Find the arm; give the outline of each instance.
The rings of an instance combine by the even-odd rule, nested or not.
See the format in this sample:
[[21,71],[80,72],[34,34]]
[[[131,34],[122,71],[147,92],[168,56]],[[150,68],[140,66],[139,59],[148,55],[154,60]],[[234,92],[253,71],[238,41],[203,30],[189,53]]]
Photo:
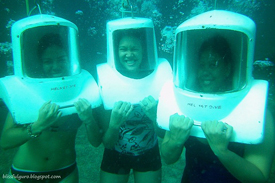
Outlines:
[[97,122],[94,117],[92,107],[91,109],[91,104],[85,99],[80,98],[77,102],[74,103],[77,112],[80,119],[84,124],[86,129],[88,139],[91,145],[95,146],[93,147],[97,147],[101,144],[102,140],[102,131],[99,126]]
[[164,130],[159,128],[156,121],[157,109],[158,101],[157,101],[151,96],[149,96],[145,98],[140,102],[140,105],[142,109],[146,115],[153,123],[155,131],[158,136],[162,138],[164,137],[165,132]]
[[133,108],[131,104],[126,102],[120,102],[122,101],[115,103],[111,113],[112,114],[108,113],[107,115],[107,111],[104,111],[101,116],[102,126],[104,134],[103,137],[103,143],[106,148],[113,148],[116,142],[118,141],[119,137],[119,133],[121,125],[124,124],[127,118],[131,112],[132,112]]
[[175,114],[171,116],[170,115],[169,125],[170,131],[168,131],[167,130],[160,148],[161,154],[164,160],[167,164],[171,164],[176,162],[178,160],[182,153],[184,146],[184,144],[188,138],[192,127],[194,123],[194,121],[186,117],[178,115],[179,114]]
[[[207,138],[208,143],[215,154],[230,173],[242,182],[266,182],[269,176],[270,171],[274,152],[275,145],[274,124],[272,117],[269,111],[267,111],[266,119],[265,132],[264,138],[262,143],[253,145],[246,145],[245,150],[244,157],[239,156],[233,152],[227,149],[227,146],[233,130],[229,125],[226,125],[228,129],[224,132],[220,133],[221,129],[224,128],[223,123],[219,122],[207,122],[202,125],[203,130]],[[215,129],[210,131],[210,128]],[[212,127],[217,126],[214,128]]]
[[31,139],[30,135],[28,135],[28,132],[26,127],[23,127],[23,125],[16,125],[13,120],[13,119],[10,113],[8,113],[3,129],[1,139],[1,147],[4,149],[8,149],[20,146],[25,143]]
[[[25,143],[32,139],[27,128],[22,125],[16,125],[10,113],[8,113],[4,127],[2,132],[1,141],[1,146],[3,149],[7,149],[16,147],[20,146]],[[35,121],[31,127],[31,131],[33,135],[38,135],[40,134],[51,126],[55,124],[57,120],[61,117],[61,113],[59,110],[59,106],[58,106],[50,101],[44,103],[40,109],[39,112],[39,116],[37,120],[38,121]]]

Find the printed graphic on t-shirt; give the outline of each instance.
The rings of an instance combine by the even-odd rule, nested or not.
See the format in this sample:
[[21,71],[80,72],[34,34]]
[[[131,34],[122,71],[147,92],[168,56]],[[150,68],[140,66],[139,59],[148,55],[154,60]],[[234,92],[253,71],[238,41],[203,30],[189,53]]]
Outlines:
[[115,146],[115,150],[125,154],[135,155],[139,155],[143,152],[151,148],[155,145],[157,141],[157,137],[154,130],[154,126],[152,121],[146,116],[142,110],[140,105],[134,105],[134,109],[130,115],[125,123],[125,124],[120,127],[120,133],[119,140]]

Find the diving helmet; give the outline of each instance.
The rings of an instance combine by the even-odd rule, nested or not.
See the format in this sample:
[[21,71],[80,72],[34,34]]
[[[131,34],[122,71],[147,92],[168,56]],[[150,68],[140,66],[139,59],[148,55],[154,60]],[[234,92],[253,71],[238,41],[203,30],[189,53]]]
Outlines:
[[245,143],[257,143],[261,142],[263,135],[264,119],[268,85],[267,81],[253,79],[252,74],[256,27],[254,22],[249,18],[243,15],[232,12],[220,10],[215,10],[200,14],[182,23],[176,30],[173,76],[173,81],[168,82],[162,90],[159,102],[158,113],[158,123],[164,129],[169,130],[169,116],[175,113],[182,114],[193,119],[195,124],[191,131],[190,135],[205,138],[204,134],[200,126],[202,121],[215,120],[222,121],[232,126],[234,130],[232,140],[233,141]]
[[68,115],[77,112],[73,104],[78,98],[85,98],[91,103],[92,107],[96,107],[100,105],[101,101],[97,85],[93,77],[85,70],[81,69],[79,61],[78,50],[78,28],[71,22],[55,16],[42,14],[28,17],[14,23],[12,27],[12,42],[14,65],[14,75],[5,77],[0,79],[0,96],[6,104],[16,123],[23,124],[33,122],[37,119],[39,110],[43,103],[50,100],[59,105],[63,115]]
[[110,21],[107,24],[107,63],[97,65],[98,81],[99,86],[103,102],[105,109],[111,109],[116,101],[125,101],[133,103],[133,104],[138,103],[146,97],[151,95],[156,99],[158,98],[159,92],[162,86],[167,79],[172,78],[172,72],[171,67],[168,61],[162,58],[157,58],[157,49],[153,23],[152,20],[146,18],[128,17]]

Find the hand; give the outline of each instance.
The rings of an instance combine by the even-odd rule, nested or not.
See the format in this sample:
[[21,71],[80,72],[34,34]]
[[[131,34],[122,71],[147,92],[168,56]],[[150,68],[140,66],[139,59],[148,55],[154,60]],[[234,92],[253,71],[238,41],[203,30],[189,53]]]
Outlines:
[[169,123],[170,135],[171,140],[178,143],[179,144],[184,144],[188,138],[190,134],[190,132],[194,124],[194,122],[193,120],[189,118],[184,116],[185,115],[178,115],[177,113],[171,116],[170,117]]
[[32,129],[34,130],[32,130],[35,134],[35,131],[39,131],[41,132],[46,129],[47,129],[55,124],[60,118],[63,112],[59,111],[59,107],[57,104],[53,103],[50,102],[52,101],[47,101],[49,102],[44,103],[40,109],[39,112],[38,120],[33,124]]
[[109,126],[116,127],[114,128],[119,128],[127,119],[129,115],[132,111],[133,110],[133,106],[129,103],[120,101],[115,103],[113,108],[112,110],[110,122]]
[[79,117],[81,121],[82,121],[86,124],[90,122],[92,119],[93,121],[93,115],[91,105],[88,100],[81,98],[76,102],[75,101],[74,105],[77,111]]
[[143,111],[147,117],[149,117],[150,120],[155,121],[156,121],[157,107],[158,102],[151,96],[149,96],[145,98],[140,102],[140,105]]
[[232,135],[233,127],[229,125],[219,121],[215,120],[216,121],[207,121],[202,123],[201,125],[202,129],[211,148],[215,155],[218,156],[228,150],[228,147],[229,141]]

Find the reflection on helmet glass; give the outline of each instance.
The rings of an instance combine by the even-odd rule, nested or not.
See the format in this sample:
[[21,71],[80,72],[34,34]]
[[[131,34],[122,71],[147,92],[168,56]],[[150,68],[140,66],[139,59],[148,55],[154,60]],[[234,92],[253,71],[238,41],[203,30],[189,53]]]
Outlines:
[[38,59],[39,57],[41,64],[42,62],[42,68],[44,76],[48,78],[56,77],[60,77],[69,75],[70,64],[69,62],[68,55],[62,44],[60,37],[58,34],[45,34],[47,35],[43,36],[39,42],[38,49]]
[[133,29],[119,30],[115,31],[113,36],[114,38],[114,54],[115,64],[116,70],[126,77],[134,78],[136,79],[145,77],[153,71],[155,67],[155,57],[154,52],[148,53],[148,48],[152,48],[154,43],[153,38],[147,35],[149,31],[144,28],[139,29]]
[[202,30],[190,30],[179,32],[176,36],[175,57],[173,74],[174,72],[174,82],[175,86],[188,91],[208,93],[216,93],[235,92],[241,90],[246,87],[248,82],[247,71],[248,37],[244,34],[236,31],[212,29]]
[[199,51],[198,70],[197,74],[198,88],[199,91],[208,93],[215,92],[221,92],[230,90],[232,87],[231,62],[232,60],[230,48],[226,40],[221,37],[218,36],[211,38],[203,43]]
[[68,27],[62,26],[40,26],[42,27],[37,27],[24,31],[21,37],[21,52],[23,71],[26,76],[33,78],[52,78],[68,76],[74,75],[80,73],[81,69],[79,64],[78,53],[77,30]]

